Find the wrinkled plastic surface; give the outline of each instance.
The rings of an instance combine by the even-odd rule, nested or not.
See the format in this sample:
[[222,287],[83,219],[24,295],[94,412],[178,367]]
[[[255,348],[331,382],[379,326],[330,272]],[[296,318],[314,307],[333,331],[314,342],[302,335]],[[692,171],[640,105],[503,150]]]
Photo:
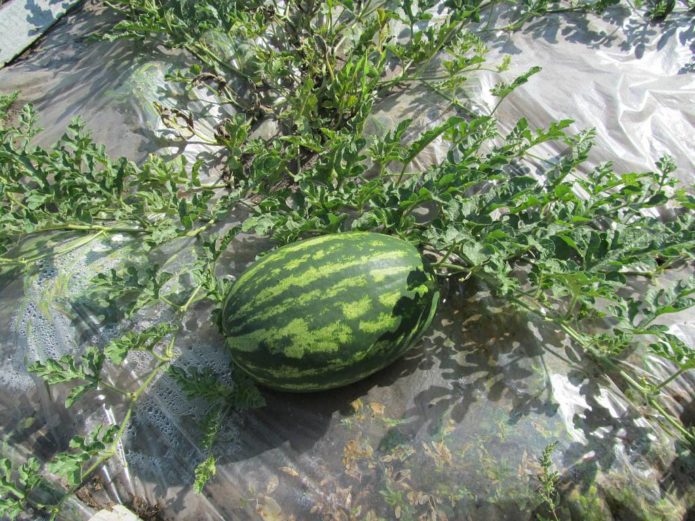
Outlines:
[[36,0],[27,1],[23,0],[8,0],[0,3],[0,67],[3,66],[25,50],[45,32],[76,3],[76,1]]
[[[684,519],[694,511],[693,461],[679,454],[679,445],[640,405],[549,325],[509,311],[481,286],[448,287],[430,332],[403,360],[358,384],[322,394],[294,395],[265,391],[266,407],[229,416],[217,447],[218,471],[201,496],[192,490],[193,469],[204,458],[197,426],[206,412],[206,403],[187,399],[168,376],[161,377],[140,401],[121,454],[101,474],[104,490],[93,489],[65,519],[87,519],[91,508],[107,501],[158,505],[163,519],[192,520],[376,519],[523,520],[536,518],[538,458],[548,444],[558,441],[553,460],[572,519]],[[598,139],[590,161],[612,160],[620,170],[652,169],[657,157],[667,151],[675,157],[681,179],[692,183],[695,80],[692,73],[693,22],[683,18],[662,29],[615,13],[609,17],[546,18],[510,35],[489,40],[493,56],[512,52],[514,60],[508,78],[537,64],[545,69],[500,106],[496,114],[507,129],[522,115],[539,128],[557,119],[575,118],[576,128],[597,127]],[[102,396],[79,402],[67,412],[62,405],[65,396],[26,373],[26,363],[71,353],[163,318],[155,311],[128,322],[106,323],[89,298],[89,279],[125,260],[144,259],[135,242],[118,236],[105,243],[93,244],[46,264],[30,277],[0,280],[0,415],[3,435],[22,457],[30,449],[43,458],[64,447],[69,437],[101,423],[116,422],[124,412]],[[160,124],[152,102],[177,102],[164,81],[164,73],[180,59],[126,43],[100,43],[81,39],[103,19],[89,7],[60,23],[30,57],[0,71],[0,90],[22,89],[21,99],[35,102],[46,130],[40,139],[52,143],[73,115],[82,115],[95,137],[113,153],[139,159],[153,150],[169,155],[198,152],[200,146],[174,142]],[[233,380],[229,356],[209,317],[209,308],[196,307],[177,344],[177,366],[214,368],[223,379]],[[416,89],[382,101],[375,114],[374,130],[411,116],[420,130],[435,124],[446,113],[439,101]],[[243,235],[235,240],[221,265],[229,275],[238,275],[269,243]],[[669,408],[692,426],[695,377],[685,374],[669,388]],[[489,90],[500,78],[491,72],[471,78],[470,97],[483,108],[495,106]],[[191,244],[181,241],[162,254],[168,269],[185,271]],[[135,383],[150,363],[145,355],[129,355],[123,370],[112,377]],[[668,366],[637,351],[629,356],[636,373],[668,374]],[[694,346],[693,313],[671,317],[672,331]],[[443,148],[437,143],[417,159],[423,164],[440,158]]]

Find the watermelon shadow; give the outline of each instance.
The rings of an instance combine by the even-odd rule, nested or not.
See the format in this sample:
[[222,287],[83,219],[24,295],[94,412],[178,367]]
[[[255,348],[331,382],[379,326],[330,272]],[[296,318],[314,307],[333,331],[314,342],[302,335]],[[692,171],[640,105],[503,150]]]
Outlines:
[[[388,367],[354,384],[322,392],[306,393],[291,393],[259,388],[266,404],[260,408],[231,412],[222,422],[220,439],[212,450],[219,469],[224,469],[226,493],[219,503],[228,503],[229,486],[234,482],[237,491],[245,488],[252,479],[263,482],[276,475],[280,467],[294,468],[316,485],[322,479],[309,464],[308,460],[318,459],[334,469],[339,468],[341,451],[333,445],[346,442],[344,425],[355,413],[354,404],[381,388],[390,388],[411,371],[417,371],[417,363],[402,364],[397,362],[398,369]],[[196,465],[206,458],[206,451],[202,448],[201,413],[206,407],[206,401],[188,401],[170,376],[164,375],[147,392],[135,415],[128,437],[127,449],[132,467],[139,478],[149,483],[156,497],[164,498],[173,489],[180,490],[176,497],[167,499],[167,507],[180,512],[189,500]],[[221,380],[232,384],[240,370],[235,367],[221,335],[205,319],[211,310],[199,305],[194,311],[195,317],[185,325],[186,331],[176,342],[182,353],[174,364],[184,368],[201,367],[212,368]],[[394,308],[394,313],[403,319],[400,328],[379,339],[389,341],[408,333],[413,320],[420,320],[421,297],[402,298]],[[412,272],[408,280],[411,288],[421,285],[426,279],[422,272]],[[157,462],[156,468],[137,464],[146,459]]]
[[[396,425],[386,430],[377,445],[380,454],[387,454],[396,445],[419,447],[444,441],[454,460],[446,467],[449,481],[467,484],[468,490],[476,497],[488,497],[495,482],[486,471],[486,460],[496,461],[495,476],[505,467],[513,468],[512,482],[518,482],[517,468],[523,468],[525,456],[535,460],[552,441],[559,441],[555,463],[562,476],[562,487],[568,491],[575,487],[586,493],[601,474],[609,472],[630,472],[615,455],[624,452],[647,463],[654,448],[652,428],[645,425],[642,414],[615,387],[621,388],[619,375],[608,372],[572,345],[550,324],[514,310],[492,296],[484,285],[467,283],[464,287],[454,286],[445,295],[434,324],[422,345],[387,370],[402,374],[392,387],[379,389],[372,399],[386,405],[386,413]],[[423,476],[435,470],[426,470],[434,463],[429,455],[424,459]],[[519,512],[505,511],[505,518],[521,519]],[[456,469],[456,453],[467,455]],[[462,516],[475,505],[468,505],[456,514]]]
[[[288,446],[296,454],[310,451],[324,436],[335,420],[353,415],[355,401],[368,395],[374,388],[389,388],[400,379],[417,370],[418,364],[413,362],[407,363],[396,361],[385,368],[378,370],[366,378],[349,385],[330,390],[306,393],[293,393],[261,388],[266,404],[262,407],[242,413],[245,428],[238,442],[242,448],[237,456],[228,461],[240,461],[251,458],[280,446]],[[394,307],[393,314],[401,319],[398,329],[381,336],[377,342],[392,342],[408,335],[417,337],[428,325],[432,293],[423,296],[401,297]],[[408,289],[412,290],[428,281],[426,276],[421,270],[414,270],[408,276]],[[414,333],[412,324],[419,324]],[[417,342],[417,338],[412,338],[410,342]]]
[[[396,441],[414,447],[440,439],[445,420],[452,420],[456,442],[490,436],[498,431],[500,422],[520,430],[515,440],[503,442],[491,438],[489,452],[501,460],[523,453],[540,454],[550,440],[544,431],[561,434],[563,468],[572,468],[572,480],[588,487],[600,469],[611,468],[615,461],[612,442],[644,450],[647,430],[635,428],[638,420],[630,411],[622,418],[615,418],[598,399],[597,368],[568,347],[548,350],[545,346],[564,346],[560,338],[544,324],[531,321],[527,316],[510,312],[483,287],[469,284],[447,288],[434,325],[424,338],[400,360],[364,380],[339,389],[309,394],[292,394],[262,389],[265,407],[229,414],[222,423],[220,438],[212,452],[220,473],[205,490],[219,508],[243,504],[248,490],[279,475],[278,469],[292,469],[303,477],[303,486],[318,491],[327,474],[336,479],[342,471],[344,450],[357,434],[370,443],[377,455],[387,453]],[[154,504],[160,497],[172,511],[183,511],[193,495],[191,489],[196,465],[206,458],[200,426],[207,403],[183,398],[177,384],[166,374],[147,392],[129,430],[126,445],[131,472],[143,483]],[[176,346],[182,351],[176,366],[212,368],[220,378],[233,383],[235,372],[223,339],[210,323],[210,309],[201,304],[194,309]],[[575,416],[574,426],[585,434],[587,444],[570,442],[549,379],[549,373],[563,374],[576,385],[591,408],[589,414]],[[383,338],[394,339],[416,320],[414,300],[403,298],[393,310],[403,318],[402,327]],[[286,504],[298,507],[295,489],[287,488],[277,493],[287,494]],[[387,428],[371,411],[383,407],[383,417],[398,424]],[[413,272],[408,279],[411,288],[423,283],[423,273]],[[226,518],[245,518],[236,510],[226,512]],[[612,434],[611,443],[596,434],[602,432]],[[296,518],[307,519],[307,511],[299,511]],[[118,488],[124,498],[128,484]],[[539,424],[539,429],[529,430],[529,424]]]

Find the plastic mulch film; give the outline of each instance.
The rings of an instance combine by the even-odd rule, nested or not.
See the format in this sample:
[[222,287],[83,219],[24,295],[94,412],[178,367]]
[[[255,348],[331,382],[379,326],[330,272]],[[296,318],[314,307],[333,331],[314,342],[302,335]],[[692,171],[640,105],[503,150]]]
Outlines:
[[0,4],[2,11],[0,18],[0,68],[20,54],[47,31],[55,22],[77,3],[75,0],[34,0],[30,1],[20,0],[3,0]]
[[[194,469],[204,458],[198,426],[207,412],[205,402],[188,399],[168,376],[161,376],[139,402],[120,454],[73,500],[62,519],[85,519],[108,502],[134,504],[141,513],[158,511],[162,520],[289,520],[336,519],[529,520],[536,519],[538,458],[549,444],[558,442],[552,462],[560,474],[563,502],[576,520],[687,519],[695,504],[692,461],[679,455],[679,443],[658,424],[646,420],[640,405],[550,325],[510,312],[483,287],[470,284],[448,287],[430,332],[404,359],[362,382],[334,391],[305,395],[263,391],[266,407],[229,415],[216,448],[217,474],[200,495],[192,491]],[[692,183],[695,82],[692,73],[692,22],[676,20],[669,29],[653,33],[648,23],[618,14],[605,18],[547,18],[505,38],[489,41],[494,54],[513,53],[512,74],[540,64],[545,70],[501,105],[496,115],[509,128],[523,115],[534,127],[572,116],[578,128],[595,127],[599,136],[591,161],[613,160],[620,170],[650,169],[661,153],[674,155],[681,179]],[[193,242],[171,243],[158,259],[146,258],[135,240],[117,236],[106,242],[95,242],[46,262],[30,277],[0,280],[0,421],[5,449],[20,461],[31,452],[44,459],[65,447],[68,439],[97,425],[116,422],[124,414],[101,395],[65,410],[63,396],[26,372],[27,363],[82,352],[87,345],[100,345],[128,330],[144,328],[165,318],[157,309],[125,321],[90,296],[90,279],[124,261],[165,263],[176,284],[184,284]],[[154,150],[169,156],[200,153],[201,145],[175,142],[161,124],[156,104],[173,105],[181,100],[163,78],[181,59],[128,44],[84,40],[104,16],[89,6],[61,21],[31,55],[0,71],[0,91],[20,89],[22,99],[35,103],[46,130],[40,139],[52,143],[73,115],[81,115],[97,141],[105,143],[111,153],[137,159]],[[214,368],[222,380],[234,381],[230,358],[205,306],[198,306],[177,341],[177,366]],[[435,124],[444,115],[441,105],[418,89],[384,100],[375,112],[374,132],[413,114],[419,130]],[[236,238],[220,265],[230,277],[237,275],[270,245],[267,241],[244,235]],[[671,385],[669,407],[688,425],[693,425],[695,377],[685,374]],[[130,353],[117,377],[136,383],[150,362],[145,354]],[[483,108],[493,106],[488,91],[500,78],[484,72],[468,92]],[[637,350],[629,356],[636,372],[667,373],[669,367]],[[671,317],[670,330],[694,346],[693,313]],[[434,161],[445,152],[437,142],[419,160]],[[26,244],[27,248],[46,249],[50,244]],[[229,216],[229,224],[243,219],[242,214]],[[211,127],[219,114],[209,114]]]

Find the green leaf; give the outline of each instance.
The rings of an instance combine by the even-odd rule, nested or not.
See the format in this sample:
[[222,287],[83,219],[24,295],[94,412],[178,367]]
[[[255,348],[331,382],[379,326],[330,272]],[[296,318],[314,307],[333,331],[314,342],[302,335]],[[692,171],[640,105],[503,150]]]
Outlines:
[[40,469],[40,462],[34,457],[30,457],[25,463],[20,466],[18,471],[19,483],[27,490],[31,490],[39,484],[41,480]]
[[44,362],[35,362],[28,367],[29,371],[41,377],[49,384],[67,383],[77,381],[87,381],[88,383],[71,392],[66,400],[66,406],[70,407],[75,401],[87,391],[97,386],[104,360],[104,355],[95,347],[91,346],[86,349],[79,362],[71,355],[65,355],[57,360],[49,359]]
[[24,507],[24,502],[10,498],[0,500],[0,515],[5,516],[12,520],[16,519],[22,514],[26,513],[26,509]]
[[226,408],[214,407],[205,417],[202,423],[201,429],[203,436],[201,444],[202,448],[208,450],[212,449],[220,430],[227,411]]
[[[26,514],[29,510],[28,499],[33,489],[41,482],[42,478],[40,474],[40,464],[36,458],[30,457],[26,462],[17,468],[15,473],[10,460],[6,458],[0,458],[0,469],[2,472],[0,479],[0,515],[5,516],[11,519],[15,519],[20,514]],[[13,479],[13,474],[16,474],[16,479]]]
[[661,333],[657,341],[649,345],[650,349],[656,354],[676,364],[679,369],[684,370],[689,370],[695,368],[695,348],[688,345],[675,335],[668,333]]
[[231,394],[231,389],[219,381],[218,376],[210,369],[199,369],[195,367],[184,369],[175,365],[171,365],[168,369],[168,374],[176,381],[187,396],[191,398],[197,397],[206,398],[212,401],[223,399]]
[[65,403],[66,408],[70,408],[74,403],[76,401],[89,391],[97,387],[96,382],[91,383],[78,385],[72,388],[66,398]]
[[116,438],[119,428],[116,424],[108,427],[100,425],[86,436],[74,436],[69,443],[69,451],[57,453],[47,465],[49,471],[64,478],[71,487],[80,485],[84,477],[83,471],[86,470],[86,464],[93,459],[104,454]]
[[652,287],[640,299],[631,301],[631,308],[636,311],[630,315],[631,321],[635,318],[638,310],[643,316],[640,322],[640,327],[645,327],[655,319],[660,316],[666,314],[679,312],[689,308],[695,305],[695,278],[691,278],[684,280],[680,280],[670,287],[660,288]]
[[121,365],[130,351],[153,351],[160,342],[167,336],[178,330],[178,326],[171,323],[163,323],[147,328],[141,332],[135,332],[131,331],[120,337],[109,342],[104,349],[104,353],[113,364]]
[[501,98],[505,97],[515,90],[515,89],[528,82],[530,77],[540,72],[543,68],[536,66],[532,66],[529,70],[515,78],[511,83],[501,82],[497,83],[491,90],[491,95]]
[[9,110],[15,102],[19,94],[19,91],[14,91],[13,93],[0,95],[0,122],[2,122],[7,116]]
[[414,142],[408,147],[407,154],[404,160],[404,168],[416,157],[431,143],[438,137],[447,132],[451,129],[457,126],[465,120],[457,116],[449,117],[444,123],[426,131]]
[[242,226],[242,232],[248,232],[252,231],[255,233],[262,236],[267,236],[280,220],[272,215],[266,214],[259,214],[259,215],[248,217],[244,222]]
[[209,480],[216,474],[216,459],[212,456],[210,456],[198,465],[195,470],[194,490],[200,494]]

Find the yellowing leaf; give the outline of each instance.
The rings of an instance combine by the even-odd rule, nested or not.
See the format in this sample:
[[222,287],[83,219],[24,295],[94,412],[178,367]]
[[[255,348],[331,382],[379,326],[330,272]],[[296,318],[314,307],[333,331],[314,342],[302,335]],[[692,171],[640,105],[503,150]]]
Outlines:
[[370,403],[370,408],[371,408],[374,415],[381,416],[383,415],[385,411],[385,407],[383,404],[375,402],[371,402],[373,403]]
[[432,458],[437,466],[450,465],[453,459],[450,451],[444,442],[437,442],[423,443],[423,447],[426,454]]
[[277,476],[271,476],[266,487],[266,493],[268,494],[272,494],[276,489],[279,484],[279,480],[278,480]]
[[450,417],[442,430],[443,435],[448,435],[454,431],[456,427],[456,424]]
[[279,470],[293,477],[299,477],[300,475],[294,468],[286,466],[284,466],[279,468]]
[[372,457],[373,453],[372,447],[357,440],[350,440],[344,448],[342,461],[345,468],[346,473],[358,479],[360,472],[357,464],[358,460]]
[[263,521],[286,521],[286,519],[279,504],[272,498],[268,496],[262,495],[257,500],[256,513],[260,516]]

